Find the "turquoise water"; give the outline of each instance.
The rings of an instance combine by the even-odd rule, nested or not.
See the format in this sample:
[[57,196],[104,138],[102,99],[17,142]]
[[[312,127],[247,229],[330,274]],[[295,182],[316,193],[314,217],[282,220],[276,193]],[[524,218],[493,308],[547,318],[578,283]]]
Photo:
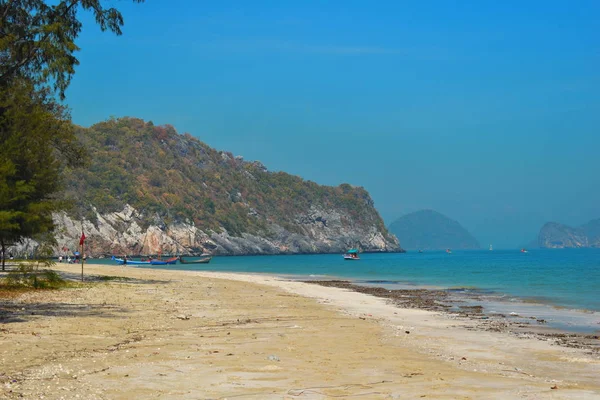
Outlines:
[[[214,257],[210,264],[167,266],[171,268],[185,270],[202,270],[308,276],[350,279],[354,280],[423,285],[447,288],[469,288],[491,293],[570,308],[600,311],[600,249],[535,249],[523,254],[517,250],[471,251],[455,251],[451,254],[435,252],[396,254],[361,254],[360,261],[345,261],[338,254],[318,255],[269,256]],[[111,260],[102,260],[104,264],[112,264]]]
[[[600,249],[534,249],[522,254],[519,250],[469,251],[455,251],[451,254],[435,252],[396,254],[361,254],[360,261],[345,261],[338,254],[320,255],[269,256],[214,257],[210,264],[168,266],[168,268],[187,270],[203,270],[229,272],[260,273],[318,279],[343,278],[369,285],[391,287],[422,286],[455,289],[459,292],[469,292],[490,302],[520,302],[524,304],[539,304],[577,310],[600,311]],[[600,329],[600,313],[588,313],[587,323],[592,330]],[[109,259],[102,263],[112,263]],[[510,311],[505,307],[503,311]]]

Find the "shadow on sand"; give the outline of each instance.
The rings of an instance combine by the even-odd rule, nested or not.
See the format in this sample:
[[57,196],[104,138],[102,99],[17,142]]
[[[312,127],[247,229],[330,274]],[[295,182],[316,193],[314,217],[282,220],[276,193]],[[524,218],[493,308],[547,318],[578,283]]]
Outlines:
[[[25,302],[19,301],[18,296],[12,299],[6,298],[0,298],[0,327],[5,324],[19,322],[27,322],[40,316],[47,317],[89,317],[112,318],[127,318],[127,314],[131,312],[130,309],[106,303],[102,304],[78,304],[58,302]],[[138,285],[151,284],[168,284],[174,282],[169,280],[138,279],[127,277],[100,275],[84,275],[84,280],[83,284],[90,284],[107,282]],[[58,271],[62,278],[69,281],[80,282],[81,275],[62,271]],[[31,292],[25,291],[22,293],[43,293],[44,291],[32,290]],[[0,273],[0,278],[5,278],[9,270],[4,273]],[[72,289],[57,289],[67,291]]]

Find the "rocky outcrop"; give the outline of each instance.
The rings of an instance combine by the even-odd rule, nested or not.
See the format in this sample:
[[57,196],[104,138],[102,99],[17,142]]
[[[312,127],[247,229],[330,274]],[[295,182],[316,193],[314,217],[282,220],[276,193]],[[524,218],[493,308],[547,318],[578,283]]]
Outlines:
[[[88,220],[76,221],[64,212],[54,215],[56,230],[55,237],[57,242],[56,254],[71,253],[77,249],[82,230],[86,234],[85,252],[93,257],[126,254],[132,255],[165,254],[204,254],[227,255],[282,254],[318,253],[342,252],[353,246],[359,246],[366,252],[388,252],[401,251],[398,241],[394,236],[386,238],[375,226],[365,227],[348,227],[342,221],[349,218],[335,210],[327,210],[313,207],[305,214],[297,215],[293,232],[274,223],[270,225],[268,234],[263,236],[244,233],[238,236],[232,236],[223,228],[218,232],[200,230],[192,223],[165,224],[157,215],[149,218],[127,204],[121,212],[103,214],[96,212],[95,222]],[[148,225],[146,220],[152,220],[153,224]]]
[[596,247],[600,247],[600,219],[596,219],[580,227],[575,228],[562,224],[554,222],[546,223],[541,229],[538,236],[538,246],[545,248],[573,248]]

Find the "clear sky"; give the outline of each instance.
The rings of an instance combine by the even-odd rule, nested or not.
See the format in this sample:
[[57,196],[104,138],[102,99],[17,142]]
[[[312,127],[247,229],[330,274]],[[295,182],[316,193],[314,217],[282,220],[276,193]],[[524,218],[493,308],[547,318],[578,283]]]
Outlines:
[[188,132],[214,147],[264,163],[271,170],[283,170],[323,184],[336,185],[345,182],[366,187],[387,224],[403,214],[425,208],[434,209],[458,220],[484,244],[493,243],[496,248],[521,246],[535,237],[543,223],[550,220],[577,225],[600,216],[600,1],[591,1],[295,1],[237,1],[149,0],[138,6],[127,1],[109,2],[123,10],[126,22],[123,37],[101,32],[89,19],[79,42],[81,64],[66,96],[75,122],[87,126],[112,116],[133,116],[174,125],[181,133]]

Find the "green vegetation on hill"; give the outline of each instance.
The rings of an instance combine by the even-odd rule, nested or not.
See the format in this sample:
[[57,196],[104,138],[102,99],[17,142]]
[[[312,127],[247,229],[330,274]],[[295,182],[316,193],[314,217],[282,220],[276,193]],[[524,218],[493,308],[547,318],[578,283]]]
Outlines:
[[90,149],[89,167],[84,170],[65,170],[66,185],[65,196],[75,200],[75,209],[70,212],[92,220],[96,217],[93,208],[101,213],[121,211],[127,203],[143,214],[147,224],[183,222],[193,222],[199,229],[219,231],[222,226],[232,235],[247,233],[269,235],[268,226],[274,223],[291,232],[302,233],[296,219],[299,214],[305,214],[312,207],[341,210],[348,217],[342,222],[350,228],[354,226],[374,226],[387,235],[387,231],[366,189],[345,184],[335,187],[323,186],[283,172],[268,172],[260,162],[246,162],[230,153],[217,151],[188,134],[179,135],[172,126],[155,126],[151,123],[132,118],[106,120],[89,128],[79,128],[77,134],[86,148]]

